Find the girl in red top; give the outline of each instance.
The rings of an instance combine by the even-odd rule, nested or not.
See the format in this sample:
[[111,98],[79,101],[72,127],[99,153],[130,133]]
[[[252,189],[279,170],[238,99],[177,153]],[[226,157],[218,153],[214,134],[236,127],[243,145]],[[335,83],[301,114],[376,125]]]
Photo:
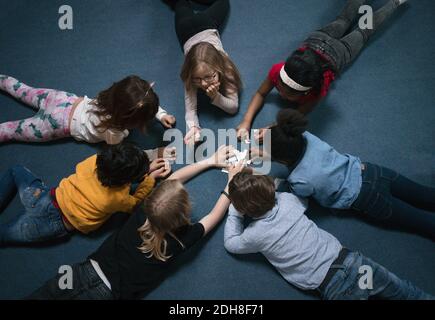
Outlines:
[[[394,13],[399,6],[407,0],[390,0],[381,8],[373,14],[373,28],[363,29],[359,26],[354,30],[345,36],[346,31],[351,27],[358,14],[359,8],[365,4],[368,0],[348,0],[346,5],[337,19],[322,29],[311,33],[302,46],[292,53],[286,61],[273,65],[268,75],[252,98],[242,122],[237,127],[238,138],[248,138],[253,120],[258,111],[262,108],[265,98],[275,86],[282,98],[288,101],[300,111],[305,114],[311,112],[319,100],[327,95],[330,85],[337,75],[357,57],[369,39],[385,20]],[[260,130],[255,139],[260,139],[264,130]]]

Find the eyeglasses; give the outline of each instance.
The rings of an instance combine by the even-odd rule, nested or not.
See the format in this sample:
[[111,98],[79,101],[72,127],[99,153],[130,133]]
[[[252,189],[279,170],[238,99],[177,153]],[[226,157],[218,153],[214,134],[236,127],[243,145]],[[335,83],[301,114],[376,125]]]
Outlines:
[[198,84],[200,84],[202,81],[203,80],[208,83],[211,83],[216,79],[217,73],[216,71],[213,75],[210,75],[203,78],[197,77],[196,77],[192,79],[193,83]]

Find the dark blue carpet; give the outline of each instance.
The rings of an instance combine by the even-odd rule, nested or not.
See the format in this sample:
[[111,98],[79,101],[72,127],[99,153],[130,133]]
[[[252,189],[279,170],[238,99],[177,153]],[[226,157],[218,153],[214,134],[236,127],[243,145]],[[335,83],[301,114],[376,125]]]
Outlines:
[[[129,74],[135,74],[155,82],[162,105],[177,116],[179,129],[184,130],[184,111],[183,88],[178,76],[183,58],[174,30],[173,13],[160,0],[90,1],[69,0],[74,12],[74,30],[61,32],[58,27],[58,9],[65,1],[0,0],[0,73],[11,75],[32,86],[62,89],[92,97],[115,81]],[[310,130],[343,152],[359,155],[363,161],[369,161],[390,167],[424,184],[435,185],[434,101],[435,71],[434,2],[430,0],[409,0],[410,4],[405,7],[375,36],[362,54],[334,85],[332,92],[310,117]],[[309,32],[331,21],[343,6],[343,0],[237,0],[233,0],[231,13],[222,37],[225,48],[239,68],[244,82],[240,113],[232,118],[214,110],[204,110],[200,115],[201,125],[213,129],[234,127],[239,123],[250,99],[272,64],[282,60],[301,43]],[[217,230],[191,252],[159,287],[148,295],[147,299],[317,299],[316,295],[301,292],[290,285],[259,255],[231,256],[223,248],[223,223]],[[386,230],[346,214],[335,215],[311,202],[310,215],[319,226],[332,233],[346,246],[358,250],[429,292],[435,294],[435,266],[434,243],[419,236],[393,230]],[[77,235],[66,242],[28,248],[16,247],[0,250],[0,299],[16,299],[28,294],[56,273],[59,265],[70,264],[83,260],[124,220],[119,215],[92,236]],[[98,150],[99,145],[88,145],[67,139],[49,144],[15,144],[0,145],[0,172],[15,164],[25,165],[42,177],[48,185],[55,185],[64,177],[72,173],[76,164]],[[194,203],[194,218],[199,219],[211,209],[227,178],[216,169],[201,175],[188,184]],[[6,95],[0,95],[0,122],[31,116],[33,111]],[[261,126],[268,124],[283,105],[276,95],[271,95],[254,125]],[[135,131],[129,138],[146,148],[160,145],[163,130],[157,123],[146,137]],[[0,223],[5,223],[22,209],[17,197],[0,216]],[[385,1],[373,1],[378,6]]]

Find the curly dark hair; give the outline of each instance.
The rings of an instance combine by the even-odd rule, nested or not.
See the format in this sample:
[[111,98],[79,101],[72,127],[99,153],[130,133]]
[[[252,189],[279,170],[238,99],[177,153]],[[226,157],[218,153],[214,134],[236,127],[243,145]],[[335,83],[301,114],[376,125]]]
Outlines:
[[123,142],[116,145],[106,145],[97,156],[96,165],[96,171],[98,179],[104,187],[118,187],[126,185],[126,184],[140,181],[149,171],[150,163],[148,156],[144,151],[132,143],[127,142]]
[[274,160],[285,163],[286,165],[291,166],[300,158],[304,149],[305,141],[302,134],[306,131],[308,121],[303,114],[296,110],[292,109],[284,109],[279,112],[277,116],[277,124],[271,128],[271,155]]
[[[319,94],[321,90],[323,82],[323,75],[325,71],[329,69],[328,63],[321,58],[318,54],[308,47],[306,50],[297,50],[290,55],[286,61],[284,69],[289,76],[290,77],[299,84],[308,87],[313,87],[310,91]],[[283,83],[279,77],[279,80],[288,93],[294,95],[303,94],[303,92],[298,91],[289,87]]]

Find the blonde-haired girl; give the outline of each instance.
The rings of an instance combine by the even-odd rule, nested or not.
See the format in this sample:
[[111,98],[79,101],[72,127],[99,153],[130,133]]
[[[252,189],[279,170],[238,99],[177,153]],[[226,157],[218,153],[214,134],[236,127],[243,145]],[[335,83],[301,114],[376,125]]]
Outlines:
[[218,29],[222,26],[228,14],[229,0],[217,0],[204,11],[198,13],[194,12],[188,1],[184,0],[179,0],[174,4],[176,33],[184,51],[185,59],[180,76],[185,86],[186,129],[185,144],[193,143],[199,140],[201,127],[197,116],[198,100],[198,90],[205,92],[212,104],[230,114],[235,114],[238,110],[239,103],[238,96],[242,86],[240,75],[236,67],[223,48]]
[[[31,295],[29,299],[125,299],[140,298],[158,284],[168,272],[170,266],[178,255],[185,251],[196,243],[214,228],[221,220],[229,207],[228,184],[211,211],[197,223],[192,223],[190,218],[191,206],[188,193],[182,184],[201,172],[212,167],[227,167],[226,160],[233,155],[232,148],[222,146],[212,157],[185,167],[175,172],[165,181],[160,184],[147,198],[142,208],[132,215],[125,225],[106,240],[99,249],[84,262],[73,266],[73,290],[60,290],[58,284],[60,275],[50,280],[46,284]],[[228,183],[234,175],[242,170],[243,164],[229,168]]]

